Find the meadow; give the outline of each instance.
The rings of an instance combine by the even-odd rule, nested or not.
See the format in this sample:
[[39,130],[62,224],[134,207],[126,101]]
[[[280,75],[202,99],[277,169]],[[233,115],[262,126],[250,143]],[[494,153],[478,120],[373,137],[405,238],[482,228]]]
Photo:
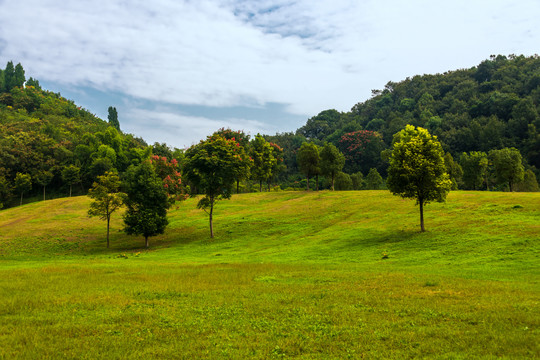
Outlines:
[[451,192],[446,203],[428,204],[425,209],[426,233],[419,232],[419,214],[413,201],[401,199],[383,191],[316,192],[280,192],[234,195],[231,200],[217,203],[214,221],[215,238],[210,240],[207,215],[196,207],[196,199],[189,199],[171,209],[166,233],[150,239],[150,249],[144,249],[144,238],[124,235],[120,214],[114,214],[111,224],[111,249],[105,247],[105,222],[86,216],[90,200],[83,196],[35,203],[0,211],[0,359],[96,359],[172,358],[177,359],[275,359],[288,358],[315,359],[405,359],[409,358],[450,359],[540,359],[540,193]]

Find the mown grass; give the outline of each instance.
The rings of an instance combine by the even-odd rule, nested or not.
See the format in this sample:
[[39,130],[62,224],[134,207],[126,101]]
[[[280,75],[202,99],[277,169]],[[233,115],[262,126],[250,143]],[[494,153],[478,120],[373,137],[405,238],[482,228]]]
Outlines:
[[105,222],[86,217],[89,201],[86,197],[53,200],[0,212],[0,358],[143,358],[279,358],[334,359],[351,358],[531,359],[539,357],[540,293],[539,278],[540,194],[467,192],[452,192],[446,204],[431,204],[426,207],[426,233],[418,232],[418,210],[413,203],[379,191],[306,193],[292,192],[238,195],[217,205],[215,220],[216,239],[210,241],[206,215],[195,207],[196,199],[190,199],[170,212],[170,226],[164,235],[151,239],[151,250],[145,251],[143,239],[122,234],[119,214],[112,219],[111,249],[105,249]]

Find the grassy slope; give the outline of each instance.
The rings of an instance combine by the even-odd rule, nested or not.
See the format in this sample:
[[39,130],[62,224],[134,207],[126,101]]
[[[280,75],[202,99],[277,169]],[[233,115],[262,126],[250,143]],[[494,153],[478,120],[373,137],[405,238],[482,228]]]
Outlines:
[[[539,355],[539,281],[540,194],[467,192],[452,192],[446,204],[431,204],[426,207],[426,233],[418,233],[418,214],[413,202],[376,191],[354,192],[243,194],[218,204],[215,220],[216,239],[209,241],[206,215],[196,208],[192,198],[172,211],[167,234],[151,239],[151,251],[142,250],[143,240],[122,234],[119,214],[112,221],[112,249],[104,248],[104,222],[86,216],[89,200],[83,197],[42,202],[0,212],[0,344],[0,357],[32,357],[39,353],[51,357],[95,358],[154,357],[263,358],[298,356],[305,358],[396,358],[419,357],[461,358],[531,358]],[[390,259],[382,260],[383,251]]]

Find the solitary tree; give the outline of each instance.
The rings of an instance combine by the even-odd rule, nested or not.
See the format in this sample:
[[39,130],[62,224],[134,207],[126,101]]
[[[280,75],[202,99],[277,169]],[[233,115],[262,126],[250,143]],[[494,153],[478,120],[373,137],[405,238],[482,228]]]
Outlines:
[[74,165],[70,165],[65,167],[62,171],[61,175],[64,182],[69,185],[69,195],[71,198],[72,194],[72,185],[80,182],[81,181],[80,176],[80,168]]
[[302,144],[297,154],[297,159],[298,165],[302,173],[306,174],[307,180],[307,189],[309,192],[309,180],[311,176],[317,176],[316,190],[318,190],[318,176],[320,173],[320,159],[318,147],[313,143],[306,143],[308,142]]
[[167,211],[170,203],[162,180],[157,175],[152,165],[148,160],[137,166],[131,165],[128,169],[123,184],[126,194],[125,204],[127,209],[124,215],[125,232],[130,235],[143,235],[145,239],[145,245],[147,249],[149,246],[148,238],[163,233],[168,224]]
[[510,191],[513,191],[514,184],[524,179],[524,168],[522,164],[522,157],[519,151],[515,148],[505,148],[500,150],[493,150],[489,152],[489,157],[493,165],[496,175],[496,177],[499,183],[508,183]]
[[186,151],[186,163],[184,169],[184,173],[187,178],[203,196],[198,203],[198,207],[208,213],[209,217],[210,237],[214,238],[213,223],[213,212],[215,204],[218,200],[230,199],[238,170],[244,166],[246,154],[241,151],[241,147],[239,143],[232,139],[226,139],[217,134],[215,134]]
[[108,111],[108,118],[109,124],[119,131],[120,131],[120,126],[118,118],[118,114],[116,108],[111,106],[109,106]]
[[323,147],[320,153],[320,166],[322,174],[331,178],[331,190],[334,191],[334,184],[336,175],[342,170],[345,163],[345,157],[333,144],[326,142]]
[[440,143],[435,136],[431,136],[427,130],[420,127],[416,128],[408,124],[405,129],[394,135],[388,173],[387,186],[392,193],[401,197],[415,199],[420,208],[420,221],[421,231],[425,232],[423,211],[424,205],[432,201],[444,202],[452,184],[446,171],[444,160],[444,152]]
[[119,191],[120,185],[121,183],[118,174],[114,172],[106,172],[105,175],[98,176],[97,181],[93,183],[92,187],[89,191],[89,195],[94,201],[90,204],[90,208],[88,212],[89,216],[97,216],[102,220],[107,220],[107,248],[109,248],[109,232],[111,215],[122,206],[125,198],[125,194]]
[[20,205],[22,205],[23,197],[23,193],[31,190],[32,186],[31,176],[28,174],[17,173],[15,179],[15,188],[18,193],[20,193]]

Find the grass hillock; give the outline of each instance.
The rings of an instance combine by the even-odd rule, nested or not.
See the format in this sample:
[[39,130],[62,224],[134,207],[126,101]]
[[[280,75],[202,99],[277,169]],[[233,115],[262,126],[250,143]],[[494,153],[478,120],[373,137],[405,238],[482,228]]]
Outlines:
[[144,249],[144,238],[123,235],[121,214],[113,214],[110,249],[105,248],[105,222],[86,216],[90,200],[85,196],[30,204],[0,212],[0,353],[0,358],[213,358],[445,358],[538,358],[540,288],[539,283],[540,193],[451,192],[446,203],[426,206],[426,233],[418,232],[418,209],[412,201],[400,199],[382,191],[353,192],[283,192],[235,195],[230,201],[219,202],[215,212],[215,240],[210,240],[207,215],[195,207],[197,199],[189,199],[170,211],[170,224],[165,234],[151,239],[149,251]]

